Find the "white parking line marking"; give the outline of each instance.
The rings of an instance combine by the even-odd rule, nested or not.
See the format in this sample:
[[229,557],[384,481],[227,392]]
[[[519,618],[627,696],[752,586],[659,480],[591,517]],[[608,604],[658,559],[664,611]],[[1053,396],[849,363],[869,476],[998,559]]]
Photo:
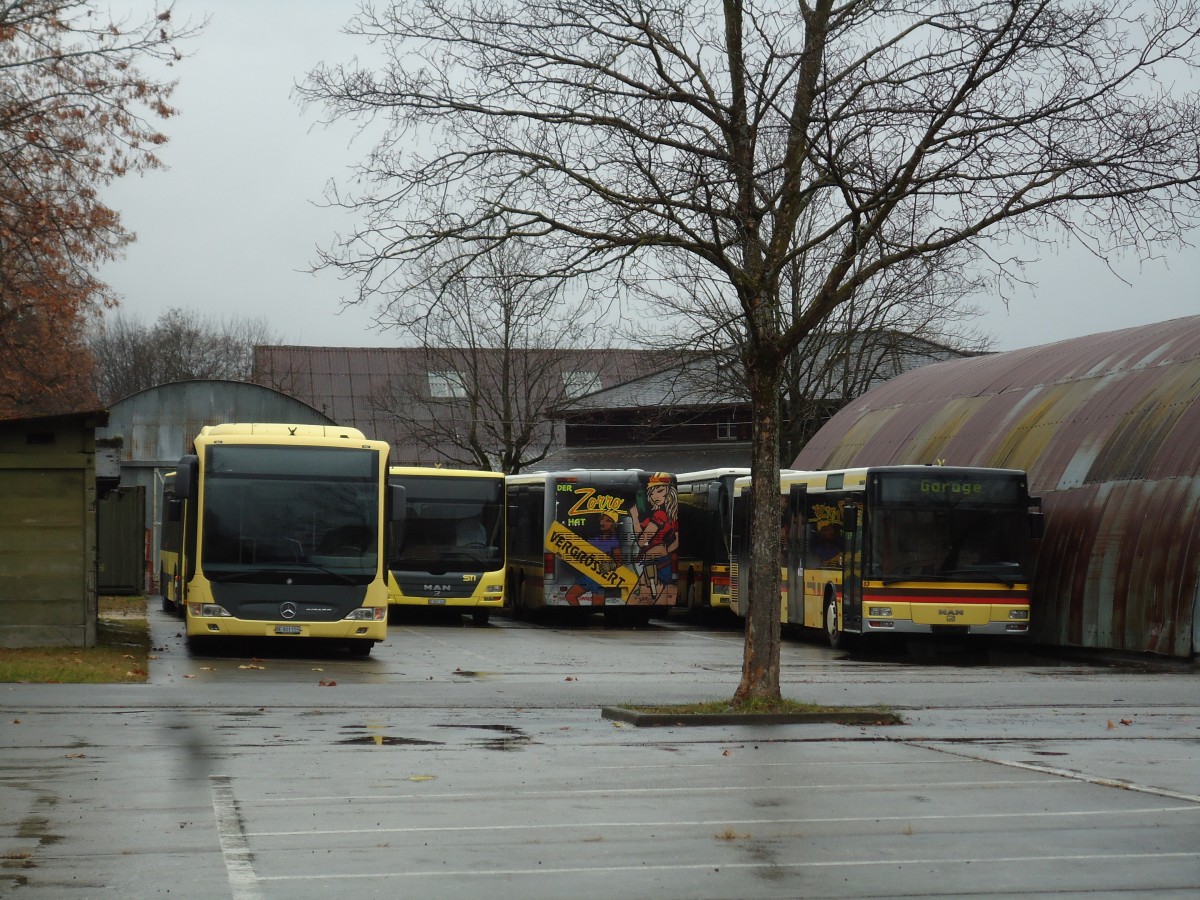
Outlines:
[[1043,774],[1095,785],[1115,788],[1200,804],[1200,795],[1159,788],[1119,779],[1105,778],[1071,770],[1014,760],[996,759],[985,759],[942,746],[931,744],[917,743],[922,746],[963,759],[987,762],[1011,768]]
[[317,829],[306,831],[263,831],[246,833],[250,837],[280,837],[375,834],[490,832],[550,830],[569,828],[592,829],[611,828],[722,827],[776,825],[801,825],[897,822],[913,823],[926,822],[1015,819],[1062,819],[1118,815],[1126,816],[1180,812],[1200,813],[1200,807],[1189,805],[1116,810],[1082,810],[1053,812],[1039,811],[1035,812],[946,814],[884,816],[880,815],[836,817],[630,821],[549,822],[515,824],[379,827],[355,829]]
[[[877,866],[900,867],[910,865],[966,865],[973,861],[949,857],[945,858],[877,859],[862,859],[835,861],[748,863],[652,864],[623,866],[499,869],[478,869],[443,871],[401,871],[370,873],[340,873],[336,875],[294,875],[264,876],[262,881],[302,881],[387,878],[434,878],[480,876],[488,877],[532,875],[600,874],[626,872],[722,870],[809,870]],[[985,862],[1000,864],[1125,860],[1135,862],[1148,862],[1200,858],[1200,852],[1177,852],[1173,853],[1121,854],[1084,854],[987,858]]]
[[259,880],[252,865],[250,852],[239,808],[228,776],[210,776],[214,810],[221,849],[227,872],[233,900],[263,900],[259,888]]

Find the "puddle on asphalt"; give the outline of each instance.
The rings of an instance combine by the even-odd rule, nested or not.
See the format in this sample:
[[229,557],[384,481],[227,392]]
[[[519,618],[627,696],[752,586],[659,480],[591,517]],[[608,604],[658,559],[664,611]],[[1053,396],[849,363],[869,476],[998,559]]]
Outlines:
[[497,732],[502,736],[472,742],[472,746],[476,746],[485,749],[506,752],[523,749],[535,742],[521,729],[514,726],[502,724],[456,724],[442,723],[435,726],[440,728],[451,729],[480,730],[484,731]]

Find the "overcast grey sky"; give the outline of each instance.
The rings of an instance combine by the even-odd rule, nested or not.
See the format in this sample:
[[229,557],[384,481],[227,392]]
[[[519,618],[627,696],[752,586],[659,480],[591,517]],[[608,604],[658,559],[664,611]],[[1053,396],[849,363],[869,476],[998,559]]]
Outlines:
[[[182,114],[164,124],[171,140],[161,151],[168,169],[118,183],[104,196],[138,238],[123,260],[106,267],[101,274],[123,298],[122,312],[149,324],[168,308],[179,307],[218,317],[262,317],[284,343],[338,346],[391,346],[396,336],[373,329],[370,309],[341,310],[340,299],[354,291],[331,274],[306,274],[318,245],[327,247],[336,231],[350,224],[340,213],[316,205],[329,178],[344,179],[349,166],[367,153],[366,142],[352,142],[349,128],[334,133],[315,125],[315,113],[303,114],[292,96],[292,85],[317,63],[367,55],[368,49],[339,32],[357,7],[357,0],[178,0],[176,14],[184,18],[212,18],[206,31],[188,49],[193,53],[174,70],[181,81],[173,99]],[[1027,272],[1039,288],[1017,293],[1007,308],[995,297],[974,300],[986,313],[976,327],[996,338],[996,350],[1013,349],[1200,313],[1200,250],[1188,250],[1144,266],[1135,259],[1115,260],[1114,267],[1131,284],[1127,285],[1078,248],[1047,256]]]

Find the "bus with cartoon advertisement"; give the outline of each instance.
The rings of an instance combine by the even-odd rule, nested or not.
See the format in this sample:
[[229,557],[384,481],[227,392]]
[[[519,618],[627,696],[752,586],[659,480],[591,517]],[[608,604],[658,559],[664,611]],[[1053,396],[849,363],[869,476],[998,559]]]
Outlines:
[[407,607],[444,608],[469,614],[477,626],[488,625],[490,614],[504,605],[505,486],[504,475],[500,472],[422,467],[394,466],[389,469],[389,483],[404,488],[407,511],[403,527],[394,528],[390,542],[388,587],[390,609],[394,618]]
[[[1028,634],[1030,622],[1030,560],[1033,541],[1042,536],[1041,499],[1029,495],[1027,474],[1022,470],[951,466],[896,465],[807,472],[783,471],[779,479],[782,520],[781,567],[781,622],[823,632],[830,646],[837,649],[852,638],[923,635],[1020,637]],[[735,608],[744,617],[748,586],[749,477],[735,482],[732,583]]]
[[654,611],[662,612],[676,605],[678,594],[679,513],[676,480],[672,474],[642,470],[576,470],[506,476],[508,518],[507,593],[514,618],[543,615],[552,610],[582,618],[594,612],[603,612],[606,622],[645,625]]

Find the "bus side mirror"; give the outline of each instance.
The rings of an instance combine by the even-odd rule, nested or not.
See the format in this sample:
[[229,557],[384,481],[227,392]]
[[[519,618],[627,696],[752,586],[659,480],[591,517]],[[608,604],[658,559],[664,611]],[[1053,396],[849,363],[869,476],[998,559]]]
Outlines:
[[708,485],[706,499],[706,509],[709,511],[716,511],[720,509],[725,493],[722,486],[718,481]]
[[844,509],[844,530],[847,532],[856,532],[858,529],[858,522],[859,510],[857,505],[853,504],[847,504]]
[[390,521],[398,524],[404,522],[406,517],[406,489],[404,485],[398,484],[388,484],[389,492]]
[[1038,540],[1044,538],[1044,514],[1039,510],[1029,512],[1029,527],[1031,539]]
[[173,490],[175,498],[179,500],[192,499],[195,495],[199,461],[197,456],[189,455],[181,458],[176,468]]

